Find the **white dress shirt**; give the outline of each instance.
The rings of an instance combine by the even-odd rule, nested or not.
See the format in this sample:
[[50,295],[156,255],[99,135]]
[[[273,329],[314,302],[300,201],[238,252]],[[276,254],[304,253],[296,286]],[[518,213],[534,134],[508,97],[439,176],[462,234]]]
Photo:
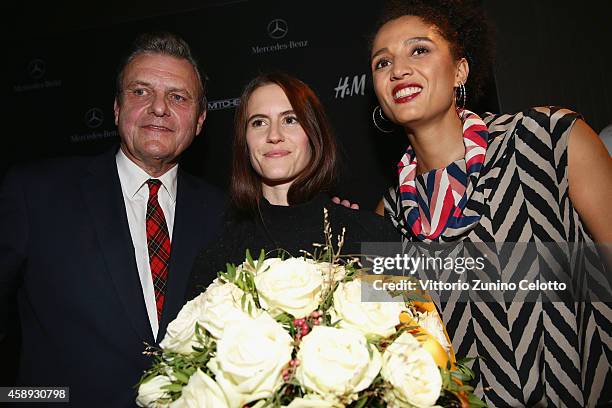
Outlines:
[[[146,214],[149,192],[147,180],[153,178],[127,157],[120,148],[116,156],[116,162],[124,200],[130,232],[134,249],[134,253],[144,297],[147,312],[154,338],[157,338],[159,327],[153,281],[149,261],[146,231]],[[163,185],[158,192],[158,200],[165,217],[171,242],[172,238],[177,188],[177,178],[178,164],[158,178]]]

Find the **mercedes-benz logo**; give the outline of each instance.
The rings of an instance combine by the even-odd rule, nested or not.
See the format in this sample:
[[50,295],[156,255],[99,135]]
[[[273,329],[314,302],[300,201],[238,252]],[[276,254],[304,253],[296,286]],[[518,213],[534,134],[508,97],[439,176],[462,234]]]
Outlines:
[[30,61],[27,68],[29,74],[31,78],[35,79],[39,79],[43,77],[45,73],[46,69],[46,65],[44,61],[40,59],[33,59],[35,60]]
[[91,129],[99,127],[103,123],[104,119],[104,115],[102,111],[98,108],[90,108],[85,114],[85,124]]
[[280,39],[286,36],[288,32],[288,25],[286,21],[281,19],[275,19],[270,21],[267,27],[267,30],[270,37],[274,39]]

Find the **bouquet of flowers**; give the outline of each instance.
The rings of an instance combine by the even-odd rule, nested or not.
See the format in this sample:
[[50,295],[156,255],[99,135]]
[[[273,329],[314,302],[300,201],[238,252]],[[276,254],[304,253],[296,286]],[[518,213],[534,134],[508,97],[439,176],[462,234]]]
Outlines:
[[331,232],[326,224],[326,243],[307,256],[298,258],[266,258],[264,252],[255,260],[247,253],[245,262],[237,267],[231,265],[200,295],[187,303],[169,326],[159,349],[151,351],[155,356],[155,363],[143,376],[139,383],[137,404],[144,407],[231,407],[382,407],[485,406],[463,382],[473,378],[473,373],[461,362],[455,362],[445,331],[435,309],[419,308],[419,301],[361,302],[361,273],[357,259],[344,260],[339,256],[344,235],[338,236],[337,251],[331,243]]

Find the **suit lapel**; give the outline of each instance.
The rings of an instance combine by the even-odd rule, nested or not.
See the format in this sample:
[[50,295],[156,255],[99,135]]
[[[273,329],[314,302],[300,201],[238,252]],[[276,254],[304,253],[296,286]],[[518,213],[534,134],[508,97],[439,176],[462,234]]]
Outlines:
[[125,315],[130,321],[139,337],[152,345],[154,341],[147,313],[142,289],[134,256],[134,249],[130,234],[126,211],[117,170],[114,150],[94,159],[89,167],[88,171],[81,180],[81,186],[101,248],[106,263],[107,271],[125,311]]
[[186,174],[179,169],[178,176],[177,195],[169,272],[164,306],[158,334],[158,341],[162,339],[165,334],[167,326],[176,316],[185,302],[185,292],[196,254],[201,248],[205,224],[204,220],[207,215],[206,208],[202,194],[199,190],[199,185]]

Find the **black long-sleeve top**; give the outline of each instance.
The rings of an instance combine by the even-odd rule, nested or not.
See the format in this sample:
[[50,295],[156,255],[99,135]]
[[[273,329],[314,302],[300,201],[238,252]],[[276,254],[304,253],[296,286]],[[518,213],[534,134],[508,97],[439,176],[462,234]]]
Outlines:
[[361,254],[361,242],[400,242],[401,236],[387,220],[371,212],[349,209],[333,203],[327,194],[321,193],[309,202],[288,206],[271,205],[265,199],[261,199],[260,212],[257,216],[246,218],[228,214],[222,237],[216,242],[202,251],[195,260],[187,292],[187,300],[192,299],[204,290],[215,278],[218,271],[225,271],[227,263],[239,264],[244,261],[247,248],[254,258],[258,257],[261,249],[269,253],[268,257],[276,256],[279,248],[294,256],[302,256],[300,250],[313,251],[313,243],[324,243],[324,219],[323,208],[327,208],[335,244],[335,236],[341,233],[343,227],[346,228],[344,245],[342,251],[342,255]]

